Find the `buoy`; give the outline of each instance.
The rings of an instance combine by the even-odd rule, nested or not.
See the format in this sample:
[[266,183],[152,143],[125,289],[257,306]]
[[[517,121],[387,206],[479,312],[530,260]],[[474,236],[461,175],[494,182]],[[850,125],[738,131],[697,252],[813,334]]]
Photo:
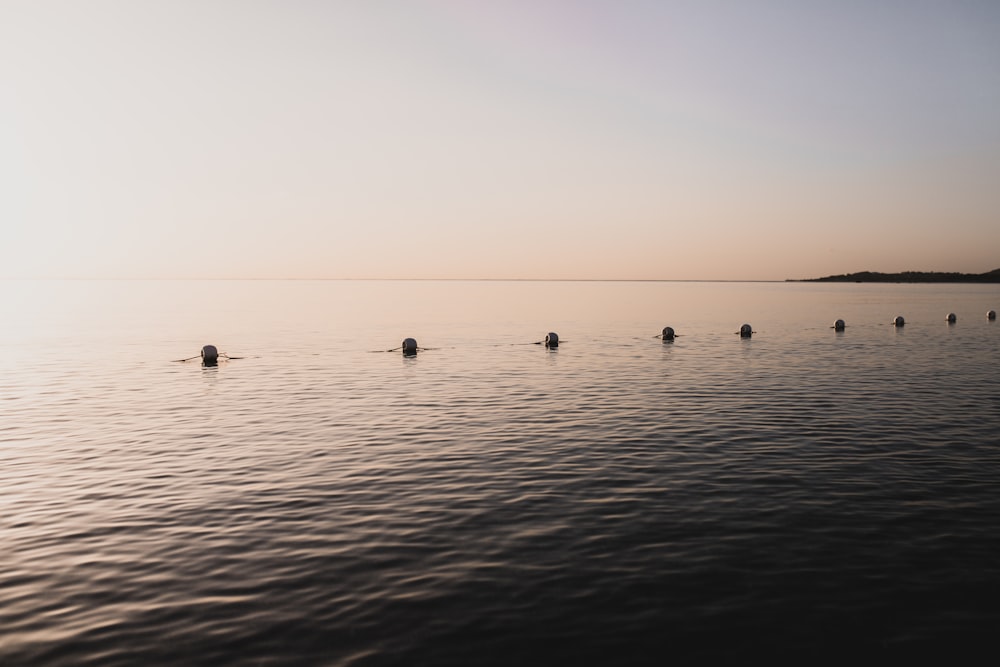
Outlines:
[[949,313],[946,318],[946,322],[954,324],[957,320],[955,313]]
[[752,328],[750,324],[743,324],[740,329],[739,333],[741,338],[751,338],[753,333]]
[[205,366],[217,366],[219,354],[217,348],[213,345],[204,345],[201,351],[201,355],[202,361]]
[[837,319],[832,327],[837,331],[844,331],[846,327],[845,321],[842,319]]
[[418,349],[417,341],[413,338],[405,338],[402,342],[402,352],[404,356],[416,356]]
[[996,320],[996,311],[994,310],[989,310],[987,314],[987,319],[991,321],[992,321]]
[[559,346],[559,338],[557,333],[553,332],[550,332],[545,336],[544,343],[547,348],[555,348]]
[[661,337],[663,341],[673,341],[675,337],[675,332],[673,328],[668,326],[668,327],[663,328]]

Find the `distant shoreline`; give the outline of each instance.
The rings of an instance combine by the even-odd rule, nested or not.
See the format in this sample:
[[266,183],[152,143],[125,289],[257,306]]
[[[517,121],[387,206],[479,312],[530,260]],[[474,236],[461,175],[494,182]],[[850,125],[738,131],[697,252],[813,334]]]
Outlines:
[[786,282],[864,282],[925,283],[1000,283],[1000,268],[992,271],[980,274],[970,274],[954,272],[931,272],[909,271],[897,273],[886,273],[866,271],[848,274],[835,275],[817,278],[801,279],[787,279]]

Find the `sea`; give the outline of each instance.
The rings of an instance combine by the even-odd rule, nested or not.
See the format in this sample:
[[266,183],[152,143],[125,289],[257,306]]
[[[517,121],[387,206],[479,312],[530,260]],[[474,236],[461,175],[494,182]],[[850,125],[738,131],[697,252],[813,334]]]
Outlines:
[[[0,665],[497,665],[734,663],[754,656],[818,662],[974,657],[995,647],[1000,628],[1000,325],[986,311],[1000,308],[1000,285],[740,282],[460,281],[2,281],[0,292]],[[217,365],[203,365],[199,351],[212,344],[223,354]],[[414,357],[398,349],[408,336],[421,347]],[[541,344],[551,331],[560,337],[556,349]],[[658,337],[667,325],[677,332],[673,342]]]

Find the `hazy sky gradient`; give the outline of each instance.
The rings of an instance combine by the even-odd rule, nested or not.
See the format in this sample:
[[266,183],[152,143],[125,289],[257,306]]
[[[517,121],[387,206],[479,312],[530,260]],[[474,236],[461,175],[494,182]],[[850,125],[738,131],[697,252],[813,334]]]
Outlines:
[[0,0],[0,277],[781,279],[865,270],[985,271],[1000,267],[1000,3],[991,1],[669,2],[609,1],[191,2]]

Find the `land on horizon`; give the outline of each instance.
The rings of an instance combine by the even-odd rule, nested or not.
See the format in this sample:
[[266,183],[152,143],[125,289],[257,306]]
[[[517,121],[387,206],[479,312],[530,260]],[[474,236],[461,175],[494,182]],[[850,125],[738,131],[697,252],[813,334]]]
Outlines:
[[988,272],[977,274],[972,274],[956,272],[933,272],[909,271],[894,273],[886,273],[867,271],[816,278],[800,279],[789,279],[785,282],[897,282],[920,283],[972,282],[985,283],[1000,283],[1000,268]]

